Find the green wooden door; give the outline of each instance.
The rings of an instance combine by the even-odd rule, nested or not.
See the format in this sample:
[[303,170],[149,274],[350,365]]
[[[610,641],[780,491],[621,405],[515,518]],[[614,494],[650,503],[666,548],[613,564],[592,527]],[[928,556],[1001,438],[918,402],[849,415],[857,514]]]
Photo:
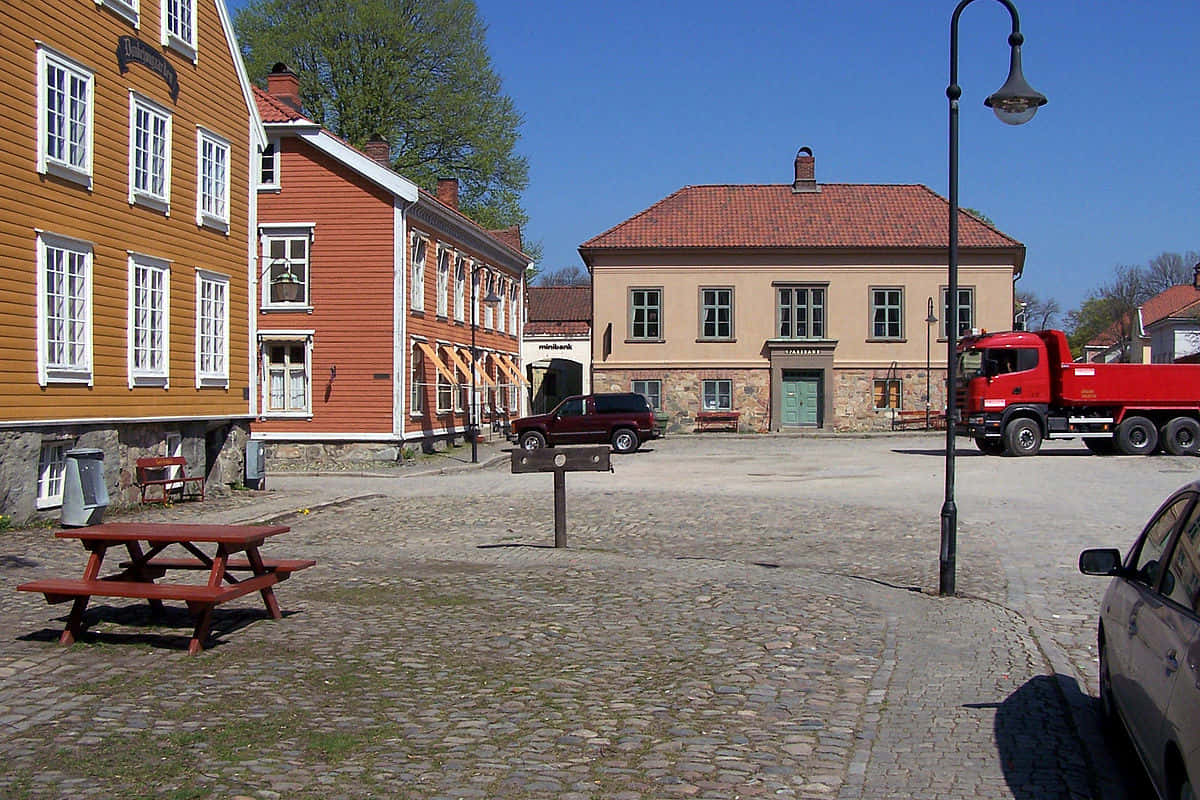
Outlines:
[[820,393],[820,378],[816,376],[793,375],[787,374],[781,382],[782,395],[781,414],[781,425],[786,426],[801,426],[816,427],[819,423]]

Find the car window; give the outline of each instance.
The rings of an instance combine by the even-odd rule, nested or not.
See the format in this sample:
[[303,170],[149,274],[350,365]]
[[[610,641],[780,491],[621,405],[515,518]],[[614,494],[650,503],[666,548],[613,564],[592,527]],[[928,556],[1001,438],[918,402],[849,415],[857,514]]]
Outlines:
[[1154,586],[1161,571],[1161,562],[1170,534],[1194,496],[1187,494],[1178,498],[1162,511],[1147,527],[1133,556],[1132,566],[1134,571],[1133,579],[1148,586]]
[[642,395],[634,394],[612,394],[610,395],[594,395],[594,402],[597,413],[643,413],[649,410],[648,403]]
[[1170,599],[1200,614],[1200,504],[1199,502],[1188,520],[1183,527],[1171,557],[1169,571],[1170,579],[1165,581],[1162,590]]
[[558,412],[559,417],[576,416],[580,416],[584,414],[584,398],[572,398],[563,402]]

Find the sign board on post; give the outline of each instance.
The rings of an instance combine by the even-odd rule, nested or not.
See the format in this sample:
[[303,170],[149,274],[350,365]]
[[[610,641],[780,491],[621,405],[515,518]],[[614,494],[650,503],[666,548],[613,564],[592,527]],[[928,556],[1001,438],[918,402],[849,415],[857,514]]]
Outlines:
[[516,449],[511,453],[511,470],[513,474],[537,472],[552,472],[554,476],[555,527],[555,548],[566,547],[565,488],[565,473],[569,471],[611,471],[611,449],[607,446],[551,448],[532,450]]

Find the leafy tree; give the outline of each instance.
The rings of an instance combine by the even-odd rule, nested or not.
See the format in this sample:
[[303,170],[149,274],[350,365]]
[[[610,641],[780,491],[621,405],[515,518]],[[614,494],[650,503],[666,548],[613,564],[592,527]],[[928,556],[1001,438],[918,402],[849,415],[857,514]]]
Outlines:
[[1039,299],[1035,293],[1028,291],[1023,291],[1016,294],[1016,312],[1025,311],[1025,330],[1044,330],[1052,327],[1062,309],[1055,298]]
[[283,62],[299,75],[302,101],[306,115],[358,147],[378,133],[390,141],[392,167],[426,189],[433,189],[439,176],[460,179],[460,209],[484,228],[496,229],[528,222],[519,195],[528,185],[528,161],[515,152],[522,117],[502,88],[486,47],[485,30],[472,0],[252,0],[236,14],[235,26],[251,78],[262,81],[276,62]]
[[1067,316],[1072,328],[1069,340],[1073,351],[1077,356],[1088,341],[1106,331],[1110,332],[1115,343],[1120,345],[1122,361],[1128,361],[1130,354],[1130,347],[1137,322],[1137,309],[1154,294],[1146,277],[1146,270],[1136,266],[1118,265],[1114,270],[1113,281],[1103,285],[1085,301],[1078,312],[1074,311]]
[[534,280],[535,285],[548,287],[557,286],[591,286],[591,275],[585,270],[577,265],[572,265],[548,272],[539,272]]

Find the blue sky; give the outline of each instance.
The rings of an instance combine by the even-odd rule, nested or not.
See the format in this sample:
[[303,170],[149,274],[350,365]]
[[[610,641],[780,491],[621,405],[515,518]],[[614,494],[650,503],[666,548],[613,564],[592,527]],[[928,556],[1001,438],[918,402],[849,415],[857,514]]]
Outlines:
[[[601,3],[477,0],[495,68],[525,119],[519,149],[530,161],[530,185],[523,199],[531,220],[524,234],[543,243],[543,270],[579,264],[578,245],[686,185],[717,183],[790,183],[797,149],[813,148],[818,182],[921,183],[947,195],[949,24],[955,3],[925,0],[849,0],[810,2],[683,0],[607,0]],[[1197,62],[1200,4],[1194,0],[1020,0],[1025,76],[1050,102],[1024,127],[1003,126],[982,103],[1007,77],[1009,16],[999,1],[979,0],[965,10],[960,24],[960,203],[986,213],[1000,229],[1027,245],[1026,273],[1017,286],[1073,309],[1120,264],[1142,264],[1162,251],[1200,250],[1200,98]]]

